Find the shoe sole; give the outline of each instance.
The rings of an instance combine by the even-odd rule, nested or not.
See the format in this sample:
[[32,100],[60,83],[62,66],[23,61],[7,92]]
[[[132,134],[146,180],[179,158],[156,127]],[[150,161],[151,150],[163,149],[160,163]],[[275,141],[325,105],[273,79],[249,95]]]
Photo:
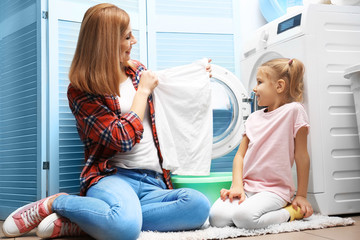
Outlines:
[[56,213],[53,213],[48,216],[38,225],[38,229],[37,230],[36,235],[41,238],[50,238],[53,233],[53,228],[50,234],[41,234],[43,233],[47,233],[47,229],[58,219],[62,217]]

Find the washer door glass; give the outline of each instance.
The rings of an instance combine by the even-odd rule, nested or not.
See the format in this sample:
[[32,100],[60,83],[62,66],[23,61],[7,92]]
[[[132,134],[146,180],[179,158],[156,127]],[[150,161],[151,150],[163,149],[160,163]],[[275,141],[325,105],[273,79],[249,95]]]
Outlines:
[[240,80],[236,76],[226,69],[216,65],[212,65],[212,74],[213,76],[211,80],[212,99],[213,117],[213,146],[212,157],[213,159],[221,157],[227,154],[237,147],[241,141],[244,124],[246,118],[250,113],[250,104],[243,102],[243,99],[247,99],[247,93]]
[[235,96],[233,92],[225,83],[218,79],[212,77],[211,82],[212,99],[213,119],[213,142],[215,143],[219,142],[228,136],[234,129],[235,124],[238,120],[239,114],[239,107]]

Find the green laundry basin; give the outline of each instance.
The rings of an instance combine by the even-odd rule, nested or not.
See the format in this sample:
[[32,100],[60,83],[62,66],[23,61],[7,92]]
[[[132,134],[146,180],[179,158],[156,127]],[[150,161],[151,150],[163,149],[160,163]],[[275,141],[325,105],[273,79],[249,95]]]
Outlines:
[[209,200],[212,205],[220,196],[220,191],[222,188],[229,189],[231,185],[232,181],[232,172],[214,172],[207,176],[187,176],[173,175],[171,179],[173,184],[174,188],[191,188],[199,191],[203,193]]

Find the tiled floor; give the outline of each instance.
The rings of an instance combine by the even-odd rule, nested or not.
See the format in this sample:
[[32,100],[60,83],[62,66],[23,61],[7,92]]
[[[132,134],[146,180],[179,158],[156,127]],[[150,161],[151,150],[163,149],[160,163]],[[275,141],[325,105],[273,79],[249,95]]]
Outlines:
[[[342,216],[345,217],[350,217],[357,222],[351,226],[330,228],[318,230],[309,230],[305,231],[288,233],[274,234],[262,235],[264,236],[250,237],[236,238],[234,239],[255,240],[324,240],[328,239],[337,240],[360,240],[360,215],[352,215],[350,216]],[[24,236],[16,238],[5,238],[1,229],[0,232],[0,239],[33,240],[41,239],[35,236],[35,231],[30,232]],[[84,240],[87,238],[62,238],[68,240]],[[2,227],[3,222],[0,220],[0,226]]]

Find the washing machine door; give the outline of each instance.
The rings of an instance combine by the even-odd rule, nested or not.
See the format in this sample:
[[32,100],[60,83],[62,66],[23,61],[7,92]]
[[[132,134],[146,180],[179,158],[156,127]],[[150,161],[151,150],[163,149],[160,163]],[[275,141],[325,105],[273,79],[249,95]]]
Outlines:
[[248,95],[246,90],[240,80],[235,75],[225,68],[212,64],[212,74],[211,83],[212,97],[213,119],[213,140],[212,157],[213,159],[221,157],[227,154],[239,145],[242,137],[242,133],[244,130],[244,124],[246,119],[249,115],[251,113]]
[[[241,61],[240,64],[242,76],[244,79],[245,87],[248,91],[246,93],[251,94],[253,88],[256,86],[257,82],[256,78],[258,69],[262,64],[270,60],[278,58],[282,58],[285,57],[280,54],[280,53],[273,51],[266,51],[262,53],[260,52]],[[255,103],[255,109],[253,110],[258,110]],[[255,98],[255,102],[256,104],[256,99]]]

